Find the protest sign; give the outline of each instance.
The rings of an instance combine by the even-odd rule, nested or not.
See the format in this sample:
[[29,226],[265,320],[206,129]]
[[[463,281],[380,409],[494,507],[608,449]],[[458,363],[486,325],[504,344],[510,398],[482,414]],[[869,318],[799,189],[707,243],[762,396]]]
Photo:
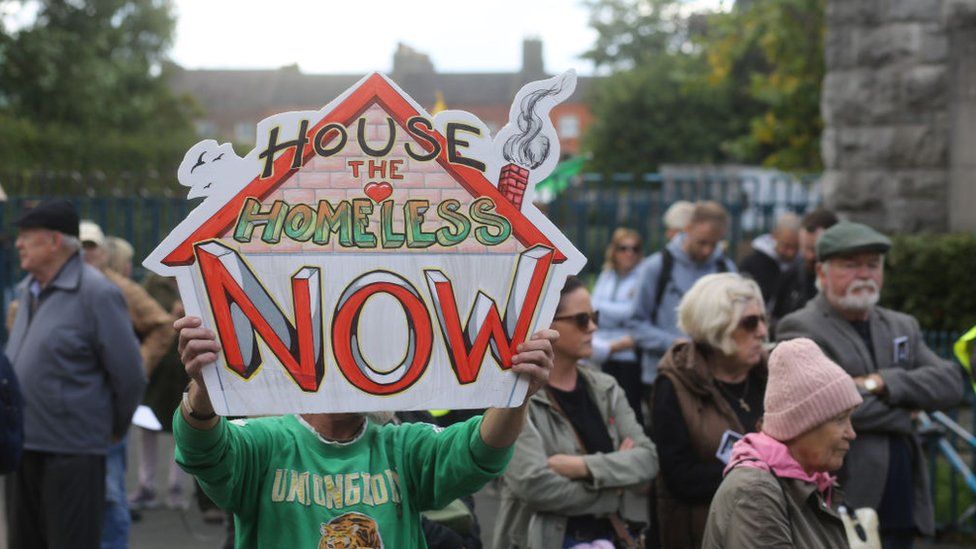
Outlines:
[[235,415],[514,406],[523,402],[528,382],[509,371],[516,346],[551,321],[565,277],[582,269],[585,259],[532,203],[535,184],[545,178],[559,160],[559,143],[548,111],[573,92],[576,74],[570,73],[527,84],[515,96],[508,123],[493,139],[486,125],[469,112],[447,110],[432,116],[381,73],[370,74],[320,110],[278,114],[258,123],[256,148],[240,158],[230,145],[206,139],[189,149],[178,171],[179,184],[189,188],[188,198],[205,198],[146,259],[143,265],[159,274],[176,277],[187,314],[200,316],[217,334],[222,350],[217,361],[202,372],[214,407],[221,415]]

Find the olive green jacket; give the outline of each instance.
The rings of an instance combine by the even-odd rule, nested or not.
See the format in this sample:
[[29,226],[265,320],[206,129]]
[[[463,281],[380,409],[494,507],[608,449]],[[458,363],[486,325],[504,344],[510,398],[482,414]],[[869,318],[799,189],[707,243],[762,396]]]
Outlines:
[[[514,455],[502,479],[502,499],[493,539],[493,548],[545,549],[562,547],[568,516],[590,514],[604,517],[617,512],[626,521],[647,522],[647,495],[642,491],[646,484],[656,476],[658,469],[656,449],[636,420],[622,390],[611,376],[578,366],[579,376],[586,380],[593,401],[601,413],[615,448],[627,437],[635,443],[633,449],[605,454],[588,454],[584,452],[569,421],[550,401],[546,391],[539,391],[530,398],[527,423],[516,443]],[[571,480],[552,471],[547,465],[547,457],[556,454],[583,455],[592,477],[584,480]]]
[[814,549],[846,549],[848,544],[843,523],[836,509],[844,496],[834,487],[829,506],[813,484],[790,478],[776,478],[770,472],[750,467],[737,467],[728,473],[712,501],[709,512],[702,545],[703,549],[756,549],[777,548]]

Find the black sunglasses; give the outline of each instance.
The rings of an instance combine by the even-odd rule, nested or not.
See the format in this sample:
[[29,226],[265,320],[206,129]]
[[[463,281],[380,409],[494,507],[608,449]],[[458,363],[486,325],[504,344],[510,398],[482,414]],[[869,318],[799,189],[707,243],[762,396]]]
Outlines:
[[739,326],[746,330],[751,332],[755,331],[758,327],[760,322],[766,323],[766,319],[765,315],[750,315],[742,318],[739,323]]
[[620,245],[616,247],[616,251],[628,251],[632,252],[637,253],[640,251],[640,247],[635,245],[633,246]]
[[580,330],[585,330],[588,328],[590,320],[597,326],[599,323],[599,311],[595,311],[591,313],[581,312],[576,314],[557,317],[554,317],[553,321],[564,320],[572,320]]

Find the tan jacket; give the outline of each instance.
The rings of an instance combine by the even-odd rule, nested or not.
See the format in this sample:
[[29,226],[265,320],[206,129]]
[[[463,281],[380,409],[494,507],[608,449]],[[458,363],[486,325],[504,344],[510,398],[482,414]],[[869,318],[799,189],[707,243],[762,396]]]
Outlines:
[[[585,454],[569,421],[551,404],[546,391],[538,391],[529,401],[528,420],[516,444],[514,455],[502,479],[502,499],[494,533],[493,548],[506,548],[559,549],[566,534],[566,521],[569,516],[588,514],[603,516],[618,512],[626,521],[647,522],[647,498],[640,489],[656,475],[658,467],[656,449],[637,422],[622,390],[611,376],[584,368],[578,368],[580,377],[586,380],[594,403],[600,411],[615,448],[627,437],[635,443],[634,449],[606,454]],[[571,480],[555,473],[547,466],[547,457],[555,454],[583,455],[593,478],[585,480]]]
[[175,319],[168,313],[148,294],[144,288],[127,277],[109,269],[104,269],[103,273],[109,280],[121,290],[130,314],[133,326],[140,340],[140,351],[146,373],[150,375],[161,359],[165,355],[176,336],[176,332],[172,326]]
[[702,549],[751,549],[784,548],[807,549],[840,549],[849,547],[837,507],[844,496],[838,489],[834,489],[829,506],[813,484],[790,478],[776,478],[769,472],[750,467],[736,467],[725,478],[712,501],[704,534]]

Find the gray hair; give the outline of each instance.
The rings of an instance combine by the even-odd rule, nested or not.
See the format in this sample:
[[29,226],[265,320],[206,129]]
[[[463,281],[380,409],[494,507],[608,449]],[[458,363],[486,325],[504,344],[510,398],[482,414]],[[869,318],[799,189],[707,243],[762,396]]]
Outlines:
[[112,236],[105,237],[106,265],[107,267],[118,273],[125,274],[130,269],[132,260],[134,255],[134,250],[131,244],[127,241],[121,238]]
[[778,217],[774,228],[774,232],[778,232],[782,230],[793,231],[793,232],[798,231],[802,228],[802,220],[798,215],[792,212],[786,212]]
[[755,281],[735,273],[718,273],[704,276],[697,281],[682,299],[678,308],[678,327],[697,343],[703,343],[719,350],[726,355],[733,355],[736,351],[736,345],[731,336],[741,320],[744,309],[751,302],[757,303],[761,309],[765,309],[760,289]]
[[673,230],[684,230],[687,226],[691,218],[693,212],[695,208],[694,204],[688,201],[680,200],[672,204],[666,211],[663,217],[663,221],[666,229]]
[[61,246],[67,250],[71,252],[75,252],[81,249],[81,242],[79,238],[75,236],[64,233],[58,233],[61,238]]

